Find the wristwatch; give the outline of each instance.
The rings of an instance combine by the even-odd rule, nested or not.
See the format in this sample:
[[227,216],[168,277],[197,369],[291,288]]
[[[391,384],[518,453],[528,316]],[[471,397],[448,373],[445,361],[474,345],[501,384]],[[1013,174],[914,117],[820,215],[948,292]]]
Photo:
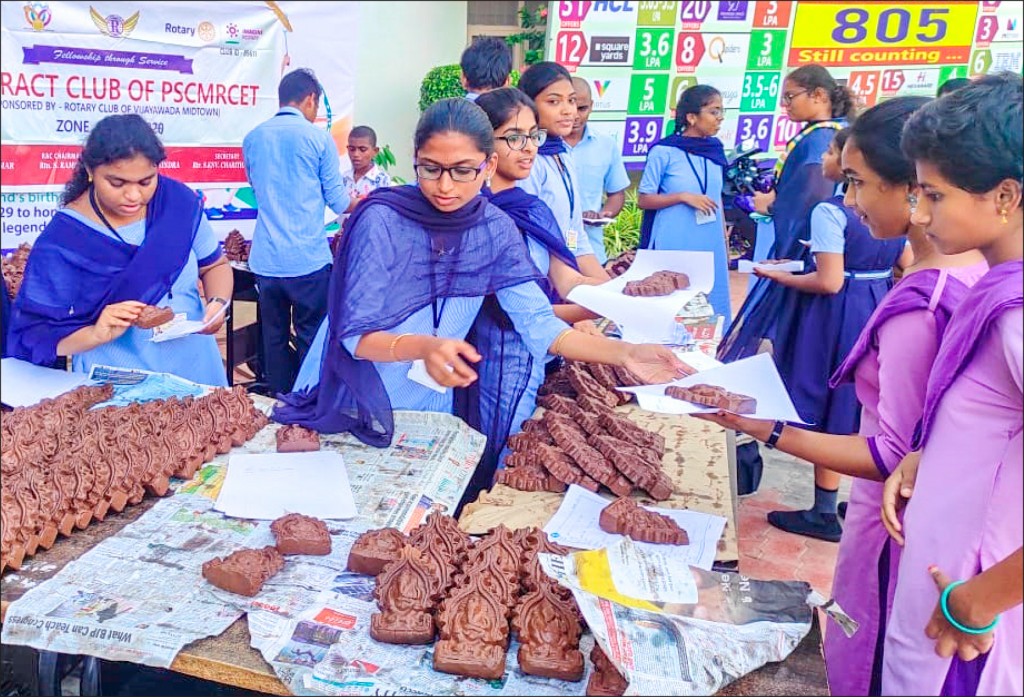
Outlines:
[[215,302],[219,302],[225,307],[229,305],[230,301],[224,298],[218,296],[214,296],[206,299],[208,304]]
[[774,423],[772,431],[769,437],[765,442],[765,447],[769,449],[775,449],[778,441],[786,425],[785,421],[777,420]]

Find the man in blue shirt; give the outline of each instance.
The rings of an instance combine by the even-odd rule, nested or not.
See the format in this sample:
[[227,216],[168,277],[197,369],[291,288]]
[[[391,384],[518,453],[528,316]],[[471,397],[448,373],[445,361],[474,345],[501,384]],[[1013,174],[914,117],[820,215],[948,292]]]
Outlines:
[[608,261],[604,245],[604,224],[587,224],[586,219],[602,219],[613,218],[619,214],[625,202],[625,191],[630,184],[618,144],[611,137],[593,132],[587,124],[592,108],[592,95],[587,81],[577,77],[573,79],[577,102],[577,114],[572,132],[564,140],[571,149],[574,160],[583,209],[584,227],[598,261],[603,264]]
[[511,48],[503,38],[491,36],[481,36],[475,38],[469,47],[464,50],[460,60],[462,86],[466,91],[466,98],[474,101],[479,95],[508,85],[512,67],[512,55]]
[[[291,391],[295,376],[327,311],[328,293],[332,257],[324,227],[325,204],[338,214],[344,213],[350,202],[339,169],[339,152],[329,132],[314,126],[322,89],[312,70],[299,69],[284,75],[279,86],[279,112],[247,134],[242,144],[247,177],[254,190],[258,213],[248,264],[256,278],[261,321],[265,380],[272,393]],[[294,324],[297,353],[290,347],[291,329]]]

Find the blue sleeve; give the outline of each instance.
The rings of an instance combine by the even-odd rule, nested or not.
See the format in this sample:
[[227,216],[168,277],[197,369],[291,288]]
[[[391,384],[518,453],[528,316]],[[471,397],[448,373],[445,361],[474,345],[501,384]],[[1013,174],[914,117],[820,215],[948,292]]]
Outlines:
[[833,204],[824,201],[813,209],[811,215],[811,253],[834,253],[843,254],[845,250],[845,232],[848,220],[845,213]]
[[358,360],[364,360],[356,356],[356,349],[359,343],[362,339],[364,335],[355,335],[346,337],[341,340],[342,344],[349,352],[352,356]]
[[204,213],[201,217],[195,238],[192,245],[192,249],[198,261],[198,266],[201,268],[209,265],[218,260],[222,254],[220,243],[213,231],[212,227],[209,222]]
[[649,152],[638,189],[638,193],[643,194],[655,194],[659,193],[662,180],[668,164],[667,154],[667,149],[664,146],[656,148],[652,148]]
[[347,192],[341,176],[339,162],[340,158],[332,136],[328,133],[323,132],[324,145],[321,149],[319,175],[324,198],[330,208],[339,215],[345,212],[351,202],[351,198]]
[[527,192],[544,200],[542,194],[544,182],[543,167],[538,161],[535,161],[529,176],[525,179],[518,181],[517,186]]
[[555,316],[550,303],[537,284],[531,281],[497,291],[496,295],[500,305],[510,317],[517,331],[523,338],[531,354],[538,359],[546,356],[550,347],[559,334],[569,327],[565,322]]
[[630,184],[630,180],[624,165],[618,144],[613,141],[610,143],[611,151],[611,155],[610,164],[605,176],[604,187],[605,192],[609,194],[614,194],[622,191],[628,188]]

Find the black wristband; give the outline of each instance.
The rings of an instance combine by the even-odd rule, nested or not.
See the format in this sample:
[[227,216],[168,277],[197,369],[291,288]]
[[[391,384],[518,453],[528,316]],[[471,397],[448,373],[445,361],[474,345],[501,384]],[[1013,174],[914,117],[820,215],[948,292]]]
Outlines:
[[765,442],[765,447],[769,449],[775,449],[777,443],[786,425],[784,421],[778,420],[774,423],[772,431],[769,437]]

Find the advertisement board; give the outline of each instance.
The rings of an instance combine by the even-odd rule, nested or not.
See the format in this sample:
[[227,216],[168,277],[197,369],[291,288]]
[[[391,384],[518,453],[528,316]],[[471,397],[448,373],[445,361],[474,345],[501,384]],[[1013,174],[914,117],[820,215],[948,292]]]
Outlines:
[[715,86],[722,94],[727,117],[719,134],[727,150],[753,143],[766,152],[780,151],[801,126],[785,117],[779,101],[784,75],[803,64],[819,63],[852,89],[864,107],[898,95],[934,96],[939,85],[953,77],[968,77],[1000,70],[1022,71],[1024,3],[1007,1],[965,2],[922,1],[853,3],[818,1],[683,0],[672,2],[607,1],[555,1],[549,4],[547,58],[558,62],[589,82],[595,103],[590,121],[600,132],[615,134],[628,167],[641,168],[650,145],[674,129],[675,105],[682,91],[698,82]]
[[[0,11],[2,42],[0,146],[2,153],[2,249],[7,250],[36,238],[56,209],[61,189],[76,165],[81,146],[94,123],[111,114],[139,114],[148,121],[165,146],[168,156],[161,171],[204,192],[208,217],[228,227],[252,227],[256,207],[247,184],[240,144],[247,133],[278,110],[277,86],[284,72],[297,66],[314,67],[326,91],[318,125],[329,127],[343,147],[352,123],[354,71],[349,49],[336,50],[322,30],[327,16],[312,3],[94,2],[4,2]],[[358,12],[345,2],[329,12],[333,29],[353,36]],[[302,52],[312,43],[333,48],[314,66]]]

